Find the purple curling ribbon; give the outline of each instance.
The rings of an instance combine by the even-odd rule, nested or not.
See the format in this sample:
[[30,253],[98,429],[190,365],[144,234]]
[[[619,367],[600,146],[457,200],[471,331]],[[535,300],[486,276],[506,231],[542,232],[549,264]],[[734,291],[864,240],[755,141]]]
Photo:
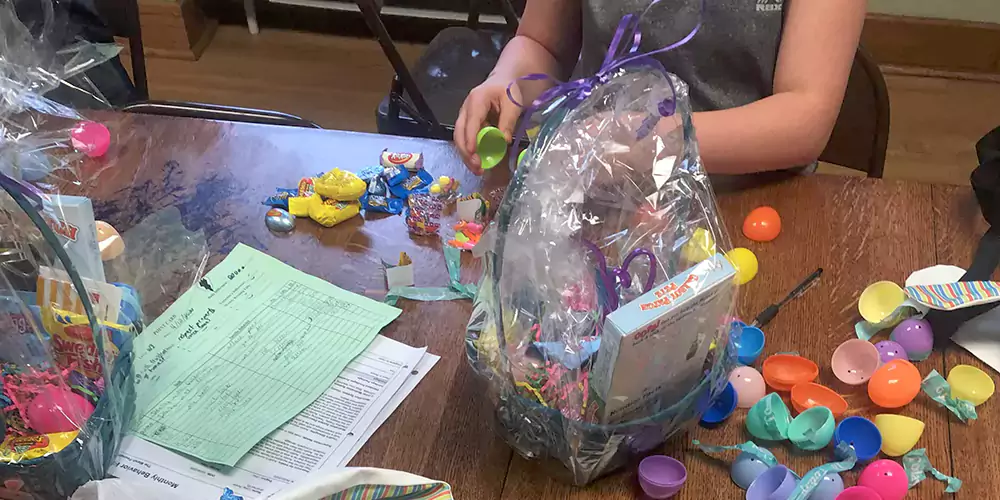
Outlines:
[[[659,0],[653,0],[640,17],[630,13],[623,17],[617,28],[600,69],[595,75],[566,82],[562,82],[546,74],[538,73],[526,75],[508,84],[506,91],[509,100],[524,110],[513,144],[519,144],[524,135],[531,116],[543,107],[555,107],[554,104],[564,104],[572,108],[577,106],[590,95],[595,87],[608,81],[613,72],[629,64],[642,59],[663,69],[661,65],[650,56],[671,51],[686,44],[699,32],[703,22],[703,15],[699,15],[697,24],[688,34],[676,42],[665,47],[645,53],[638,53],[641,40],[641,33],[638,28],[639,21]],[[510,88],[519,81],[539,81],[552,80],[557,84],[546,90],[527,107],[518,102],[513,96]],[[661,116],[671,116],[676,110],[676,96],[660,103],[657,110]],[[639,140],[651,132],[659,117],[649,116],[640,127]],[[632,42],[624,52],[620,54],[623,40],[631,38]],[[516,169],[517,154],[510,157],[512,171]],[[705,0],[702,0],[701,12],[704,12]]]
[[597,260],[598,274],[607,296],[607,302],[604,307],[606,315],[619,308],[618,285],[626,289],[632,286],[632,281],[628,268],[635,257],[642,255],[649,259],[649,271],[642,293],[649,292],[655,286],[657,262],[655,256],[651,250],[640,248],[633,249],[625,258],[620,267],[614,267],[609,270],[606,257],[597,245],[587,240],[581,240],[583,244]]

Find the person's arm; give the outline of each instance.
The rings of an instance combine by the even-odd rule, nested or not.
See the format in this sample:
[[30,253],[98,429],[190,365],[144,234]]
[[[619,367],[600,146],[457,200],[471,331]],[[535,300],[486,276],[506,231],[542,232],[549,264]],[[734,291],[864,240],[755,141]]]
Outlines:
[[[581,0],[528,0],[517,34],[504,48],[494,69],[485,82],[472,90],[464,103],[456,120],[454,139],[458,150],[467,166],[476,173],[481,173],[479,158],[475,155],[476,135],[491,116],[510,143],[521,109],[510,101],[506,93],[508,85],[523,76],[535,73],[546,74],[563,81],[571,74],[578,58],[581,45]],[[546,88],[552,85],[551,80],[530,82],[522,81],[513,86],[511,93],[522,105],[532,100]]]
[[693,119],[704,165],[711,174],[740,174],[788,168],[810,164],[817,160],[827,143],[839,113],[866,14],[866,0],[786,0],[786,18],[777,62],[773,95],[756,102],[733,109],[695,113]]

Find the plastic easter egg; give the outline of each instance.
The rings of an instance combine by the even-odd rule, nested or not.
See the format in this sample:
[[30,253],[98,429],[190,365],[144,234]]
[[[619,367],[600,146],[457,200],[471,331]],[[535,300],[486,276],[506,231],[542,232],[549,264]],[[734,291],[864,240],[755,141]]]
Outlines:
[[687,472],[685,466],[679,461],[671,457],[660,455],[655,455],[644,458],[640,463],[638,470],[639,484],[649,498],[656,499],[664,499],[672,497],[681,489],[687,478]]
[[745,420],[747,429],[754,437],[765,440],[776,441],[783,440],[788,437],[788,428],[791,421],[791,415],[778,393],[771,393],[761,399],[749,411]]
[[872,489],[884,500],[902,500],[906,495],[908,488],[908,480],[904,468],[897,462],[890,460],[883,459],[872,462],[864,469],[858,478],[857,485]]
[[762,206],[751,211],[746,218],[743,225],[743,232],[746,237],[754,241],[761,242],[768,242],[774,240],[779,234],[781,230],[781,220],[779,215],[775,209],[769,206]]
[[883,408],[899,408],[911,402],[919,392],[922,379],[920,373],[914,365],[905,360],[898,359],[890,362],[879,368],[868,382],[868,394],[872,402]]
[[847,401],[836,392],[829,388],[819,384],[811,382],[798,384],[792,388],[790,396],[793,408],[795,411],[800,413],[812,407],[820,406],[828,408],[832,413],[835,418],[840,418],[847,409],[848,405]]
[[800,414],[791,421],[788,428],[788,439],[800,449],[808,451],[820,450],[829,444],[833,436],[835,428],[835,420],[832,412],[827,407],[817,406],[808,409]]
[[740,285],[746,284],[754,278],[757,274],[759,266],[757,258],[753,252],[745,248],[736,248],[725,254],[727,258],[736,270],[736,282]]
[[737,343],[737,351],[738,359],[741,364],[748,365],[753,364],[760,355],[765,344],[765,336],[763,331],[759,328],[751,326],[743,326],[741,334]]
[[841,344],[834,352],[831,359],[831,368],[837,379],[849,385],[859,385],[868,381],[881,364],[879,351],[872,343],[861,339],[850,339]]
[[835,500],[882,500],[880,495],[875,491],[869,488],[862,486],[854,486],[846,489],[837,496]]
[[491,169],[500,163],[506,154],[508,145],[504,133],[496,127],[487,126],[481,129],[477,135],[477,153],[480,157],[482,169]]
[[831,472],[824,476],[820,483],[809,496],[807,500],[835,500],[840,493],[844,491],[845,488],[842,477],[836,472]]
[[788,354],[776,354],[767,358],[762,365],[762,374],[767,385],[777,391],[789,391],[796,385],[814,380],[818,375],[818,366],[812,361],[800,356]]
[[922,421],[901,415],[891,414],[881,414],[876,416],[874,421],[882,436],[883,443],[881,449],[887,456],[894,457],[902,456],[913,449],[924,431],[925,425]]
[[36,431],[43,434],[74,431],[82,428],[94,410],[94,406],[84,398],[64,388],[55,386],[47,386],[29,403],[25,415],[27,424]]
[[864,462],[872,459],[877,455],[882,445],[882,436],[877,426],[871,421],[862,417],[854,416],[843,419],[835,428],[833,440],[834,447],[845,441],[854,448],[858,460]]
[[897,342],[890,340],[878,342],[875,346],[879,353],[882,363],[887,363],[895,359],[909,360],[908,356],[902,345]]
[[894,328],[889,339],[901,345],[906,352],[909,360],[914,360],[919,361],[925,359],[930,354],[933,347],[933,332],[929,323],[925,319],[910,318],[902,321]]
[[798,482],[798,478],[793,471],[782,465],[778,465],[769,469],[756,478],[747,490],[745,498],[748,500],[760,500],[787,499],[795,488]]
[[905,300],[905,295],[903,291],[896,283],[889,281],[881,281],[868,285],[859,298],[858,306],[861,316],[870,323],[879,323],[890,317],[894,312]]
[[716,247],[714,238],[710,232],[704,228],[698,227],[694,232],[690,239],[684,244],[681,250],[682,258],[692,264],[701,262],[716,254]]
[[764,380],[761,374],[753,367],[744,366],[736,368],[730,375],[729,380],[737,394],[737,406],[740,408],[750,408],[760,400],[766,394],[766,388]]
[[736,485],[745,490],[751,485],[756,478],[769,469],[768,465],[755,456],[749,453],[741,452],[736,458],[731,466],[730,473],[731,478]]
[[714,399],[708,408],[703,414],[700,423],[702,426],[710,428],[719,424],[729,418],[735,410],[737,406],[738,398],[732,382],[726,384],[726,388]]
[[84,121],[77,124],[70,132],[71,143],[74,148],[89,157],[94,158],[103,156],[108,151],[111,140],[110,130],[104,125],[96,122]]
[[952,397],[968,401],[977,406],[981,404],[991,397],[995,391],[995,384],[991,377],[985,372],[973,366],[967,365],[958,365],[951,369],[947,377],[947,381],[951,387],[951,393]]

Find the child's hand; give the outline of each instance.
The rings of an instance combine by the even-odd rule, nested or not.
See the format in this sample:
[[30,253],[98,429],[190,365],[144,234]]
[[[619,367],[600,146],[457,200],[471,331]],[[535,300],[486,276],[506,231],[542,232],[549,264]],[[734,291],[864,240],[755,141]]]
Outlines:
[[482,174],[481,161],[476,152],[477,133],[488,124],[488,117],[496,120],[497,126],[504,134],[508,144],[511,142],[517,120],[523,111],[518,105],[511,101],[507,94],[508,84],[512,95],[520,104],[522,96],[517,83],[511,84],[509,79],[492,76],[471,91],[463,104],[455,125],[454,142],[467,168],[478,176]]

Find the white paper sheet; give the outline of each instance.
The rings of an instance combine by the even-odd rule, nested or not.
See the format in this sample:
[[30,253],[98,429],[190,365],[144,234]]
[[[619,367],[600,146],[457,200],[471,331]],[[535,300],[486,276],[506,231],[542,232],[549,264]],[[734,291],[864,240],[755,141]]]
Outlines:
[[150,487],[188,498],[216,499],[226,486],[248,498],[256,498],[266,491],[276,491],[318,469],[337,466],[355,453],[370,435],[368,431],[382,415],[382,411],[398,398],[403,399],[409,392],[400,390],[426,353],[425,347],[420,350],[378,335],[364,353],[350,363],[328,390],[298,415],[260,442],[232,468],[218,470],[134,436],[127,436],[123,442],[120,454],[110,473],[114,476],[146,481]]
[[1000,335],[996,332],[1000,331],[1000,308],[995,308],[968,321],[960,327],[952,337],[953,341],[967,350],[972,354],[995,370],[1000,371]]

